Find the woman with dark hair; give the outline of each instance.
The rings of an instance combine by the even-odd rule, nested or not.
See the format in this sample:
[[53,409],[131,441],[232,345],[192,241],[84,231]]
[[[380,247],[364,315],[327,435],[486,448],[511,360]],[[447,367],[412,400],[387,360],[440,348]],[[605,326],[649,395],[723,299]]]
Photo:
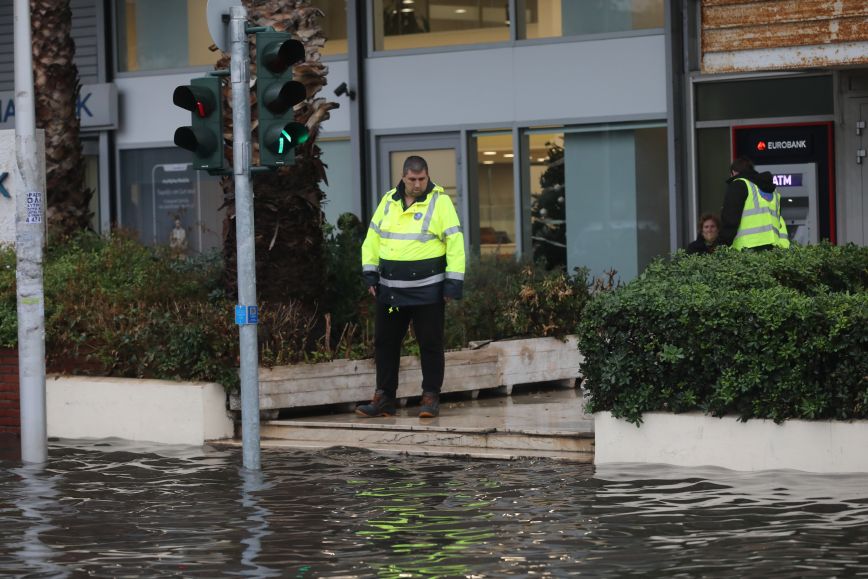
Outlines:
[[713,253],[718,246],[718,236],[720,229],[720,221],[716,215],[707,212],[700,217],[699,226],[699,233],[697,239],[690,243],[686,250],[688,254],[708,254]]

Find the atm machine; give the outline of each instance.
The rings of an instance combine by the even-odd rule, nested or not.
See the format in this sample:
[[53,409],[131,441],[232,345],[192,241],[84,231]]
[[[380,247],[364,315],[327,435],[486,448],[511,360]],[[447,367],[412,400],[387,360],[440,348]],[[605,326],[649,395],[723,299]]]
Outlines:
[[818,210],[818,194],[817,167],[816,163],[757,165],[756,172],[762,172],[767,171],[771,173],[777,189],[781,196],[781,211],[788,230],[790,241],[803,245],[819,243]]

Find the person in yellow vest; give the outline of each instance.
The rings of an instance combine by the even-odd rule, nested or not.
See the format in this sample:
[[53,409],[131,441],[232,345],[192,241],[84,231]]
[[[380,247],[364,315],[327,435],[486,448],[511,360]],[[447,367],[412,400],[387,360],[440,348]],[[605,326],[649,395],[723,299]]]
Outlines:
[[775,186],[771,173],[767,172],[758,173],[749,157],[742,156],[734,160],[730,167],[731,176],[727,181],[727,188],[721,214],[721,230],[719,236],[719,243],[741,250],[745,249],[760,250],[776,248],[788,248],[790,243],[786,225],[781,213],[781,197]]
[[420,349],[422,373],[422,399],[418,416],[423,419],[439,416],[439,397],[444,375],[444,333],[445,301],[462,298],[465,267],[464,238],[457,214],[451,199],[442,188],[429,179],[427,162],[420,156],[410,156],[404,162],[401,182],[383,197],[373,215],[362,249],[363,275],[376,302],[375,340],[376,389],[371,402],[356,407],[356,414],[363,417],[395,416],[401,346],[411,321]]

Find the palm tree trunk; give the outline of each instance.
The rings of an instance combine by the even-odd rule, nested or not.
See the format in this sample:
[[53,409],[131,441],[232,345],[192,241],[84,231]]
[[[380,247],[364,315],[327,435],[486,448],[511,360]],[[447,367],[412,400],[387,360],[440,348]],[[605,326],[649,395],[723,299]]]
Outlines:
[[[321,63],[319,51],[325,41],[317,21],[322,15],[319,9],[311,6],[308,0],[244,0],[250,23],[255,26],[272,26],[275,30],[289,32],[306,45],[306,62],[295,66],[295,79],[306,86],[308,99],[296,108],[294,120],[307,125],[311,138],[298,148],[295,164],[269,173],[257,175],[253,178],[257,291],[260,302],[280,303],[300,301],[312,310],[324,295],[325,267],[323,256],[323,216],[321,205],[324,195],[318,183],[327,179],[316,140],[320,125],[338,105],[314,96],[326,85],[327,67]],[[231,293],[235,293],[237,280],[234,216],[234,183],[231,177],[225,177],[222,183],[226,197],[227,215],[224,225],[224,253],[227,283]],[[254,163],[258,157],[256,108],[252,106]],[[224,110],[227,141],[231,141],[231,111],[227,105]],[[225,53],[216,67],[229,69],[229,57]],[[227,155],[231,165],[232,151],[228,146]],[[251,103],[255,103],[255,88],[251,93]],[[255,64],[255,56],[251,53],[250,62]],[[228,87],[224,96],[229,103]]]
[[46,217],[50,233],[64,236],[90,225],[89,203],[93,192],[85,187],[85,167],[80,138],[80,122],[76,115],[76,103],[80,87],[77,68],[74,62],[75,47],[71,34],[72,20],[69,0],[30,0],[32,37],[36,126],[45,130],[47,204]]

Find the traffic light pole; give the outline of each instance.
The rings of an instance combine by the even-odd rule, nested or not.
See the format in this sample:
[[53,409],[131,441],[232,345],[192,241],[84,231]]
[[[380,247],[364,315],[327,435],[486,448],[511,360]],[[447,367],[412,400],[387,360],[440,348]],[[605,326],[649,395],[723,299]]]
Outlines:
[[[237,252],[238,298],[240,309],[256,308],[256,289],[253,198],[250,180],[251,156],[249,80],[250,76],[246,21],[246,9],[242,6],[232,6],[230,10],[230,24],[231,60],[230,64],[233,129],[233,164],[235,199],[235,217]],[[239,323],[243,466],[250,470],[260,470],[260,435],[259,412],[258,354],[256,317],[251,321],[248,315]]]
[[16,186],[16,271],[21,433],[21,460],[26,463],[42,464],[47,461],[47,440],[44,320],[43,257],[45,205],[47,200],[41,188],[41,158],[38,153],[35,124],[35,102],[33,85],[30,5],[27,0],[16,0],[14,6],[15,109],[16,152],[17,166],[20,173],[19,182]]

